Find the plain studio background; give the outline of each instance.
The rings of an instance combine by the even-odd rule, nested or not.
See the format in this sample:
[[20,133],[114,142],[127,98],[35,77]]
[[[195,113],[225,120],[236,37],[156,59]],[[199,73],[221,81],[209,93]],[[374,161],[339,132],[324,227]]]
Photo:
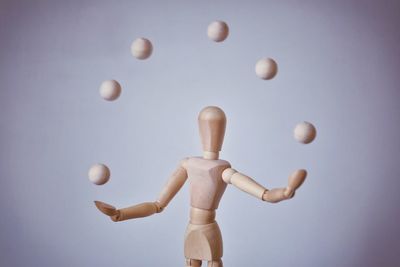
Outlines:
[[[268,188],[286,185],[288,175],[297,168],[307,168],[309,178],[293,200],[274,205],[262,202],[232,187],[228,187],[217,214],[224,238],[224,266],[400,266],[399,182],[400,64],[400,3],[396,1],[92,1],[0,1],[0,115],[1,135],[0,170],[0,266],[183,266],[183,236],[188,219],[189,201],[186,185],[163,213],[144,219],[114,223],[95,209],[93,200],[101,200],[122,207],[155,199],[170,174],[182,157],[201,154],[196,115],[206,105],[218,105],[225,110],[228,120],[226,138],[221,157],[230,161],[235,168],[253,177]],[[319,135],[311,145],[300,145],[292,136],[293,126],[304,120],[314,123]],[[272,57],[278,62],[279,72],[275,79],[266,82],[256,77],[253,66],[261,57]],[[87,178],[88,167],[97,162],[107,163],[113,173],[110,182],[103,186],[94,186]],[[139,61],[130,55],[130,43],[141,35],[153,41],[154,52],[149,60]],[[230,35],[224,43],[214,43],[206,37],[207,24],[216,19],[226,20],[230,27]],[[123,87],[122,96],[116,102],[107,102],[100,98],[98,90],[102,80],[117,79]]]

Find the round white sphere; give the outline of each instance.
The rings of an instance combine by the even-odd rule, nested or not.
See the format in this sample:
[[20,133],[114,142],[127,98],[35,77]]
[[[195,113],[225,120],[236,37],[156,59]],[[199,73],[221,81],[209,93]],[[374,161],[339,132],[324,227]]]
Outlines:
[[99,163],[92,166],[89,170],[88,174],[89,180],[93,183],[97,185],[102,185],[108,182],[108,181],[110,177],[110,171],[108,167],[106,165],[102,164]]
[[113,80],[107,80],[103,82],[102,83],[100,87],[100,94],[102,98],[108,101],[112,101],[117,99],[120,96],[121,92],[121,86],[117,81]]
[[225,22],[221,21],[215,21],[210,24],[209,24],[207,32],[209,38],[214,41],[216,42],[220,42],[224,41],[227,37],[229,33],[229,28],[227,24]]
[[277,63],[272,59],[270,58],[265,58],[258,61],[257,62],[255,68],[256,75],[260,78],[266,80],[272,79],[277,73],[278,69]]
[[131,51],[132,55],[138,59],[139,59],[143,60],[148,58],[152,54],[153,48],[152,44],[148,39],[144,38],[139,38],[135,40],[134,40],[131,46]]
[[304,144],[308,144],[312,142],[315,138],[317,133],[316,134],[316,129],[313,124],[312,124],[308,122],[302,122],[297,124],[294,130],[294,138],[299,142]]

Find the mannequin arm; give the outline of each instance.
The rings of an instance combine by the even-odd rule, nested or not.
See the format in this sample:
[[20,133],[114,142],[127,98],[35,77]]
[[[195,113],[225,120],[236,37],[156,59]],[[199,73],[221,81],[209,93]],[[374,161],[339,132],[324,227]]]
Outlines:
[[118,210],[114,207],[106,203],[99,201],[95,201],[96,207],[102,212],[110,217],[114,221],[121,221],[129,219],[145,217],[152,215],[155,213],[158,213],[162,210],[157,202],[148,202],[129,207]]
[[146,217],[162,211],[168,204],[176,194],[181,188],[185,182],[187,178],[187,173],[185,168],[183,166],[184,162],[183,160],[179,166],[171,176],[167,183],[163,189],[158,199],[158,201],[154,202],[147,202],[136,205],[118,210],[114,207],[108,204],[99,201],[95,201],[96,207],[103,213],[109,216],[114,221],[120,221],[137,218]]
[[180,164],[173,174],[171,176],[164,187],[159,195],[157,202],[159,203],[161,210],[165,208],[177,193],[182,187],[186,181],[188,177],[187,172],[184,166],[187,159],[183,159]]
[[226,168],[222,174],[222,177],[225,182],[229,184],[232,184],[241,190],[254,196],[264,201],[275,203],[279,202],[279,201],[292,198],[297,188],[299,188],[304,181],[306,177],[307,173],[305,170],[298,170],[291,174],[289,178],[288,186],[285,188],[278,188],[269,190],[259,184],[251,178],[231,168]]

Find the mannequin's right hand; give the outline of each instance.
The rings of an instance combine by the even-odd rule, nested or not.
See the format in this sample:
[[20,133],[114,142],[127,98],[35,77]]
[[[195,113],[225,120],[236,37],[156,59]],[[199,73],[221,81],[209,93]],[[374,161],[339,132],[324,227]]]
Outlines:
[[110,216],[111,220],[116,221],[118,221],[120,214],[119,210],[118,210],[113,206],[109,204],[99,201],[94,201],[95,204],[98,209],[104,214],[108,216]]

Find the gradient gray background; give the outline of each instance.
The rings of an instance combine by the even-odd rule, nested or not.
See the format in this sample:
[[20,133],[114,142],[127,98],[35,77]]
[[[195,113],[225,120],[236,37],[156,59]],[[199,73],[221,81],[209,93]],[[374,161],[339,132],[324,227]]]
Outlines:
[[[217,217],[224,236],[224,266],[400,266],[400,194],[399,90],[400,78],[400,1],[0,1],[0,114],[1,136],[0,173],[0,266],[183,266],[183,235],[188,218],[188,187],[184,187],[162,215],[115,224],[97,211],[91,201],[99,199],[121,207],[154,199],[181,158],[201,154],[196,121],[199,110],[206,105],[218,105],[224,109],[228,118],[226,138],[221,157],[230,161],[235,168],[253,177],[268,187],[285,185],[289,173],[298,168],[306,168],[309,172],[308,179],[292,201],[274,205],[261,202],[232,187],[227,189]],[[293,127],[302,120],[313,121],[319,132],[314,144],[303,146],[292,138]],[[258,59],[267,56],[275,58],[279,65],[279,73],[273,81],[262,81],[255,76],[254,65]],[[95,162],[105,162],[113,172],[110,183],[96,187],[87,180],[87,170]],[[141,36],[152,39],[155,51],[149,60],[139,61],[131,57],[129,48],[132,41]],[[231,29],[229,38],[221,44],[212,43],[206,36],[207,25],[216,18],[227,21]],[[123,86],[122,96],[115,102],[106,102],[99,97],[98,88],[104,79],[117,79]]]

